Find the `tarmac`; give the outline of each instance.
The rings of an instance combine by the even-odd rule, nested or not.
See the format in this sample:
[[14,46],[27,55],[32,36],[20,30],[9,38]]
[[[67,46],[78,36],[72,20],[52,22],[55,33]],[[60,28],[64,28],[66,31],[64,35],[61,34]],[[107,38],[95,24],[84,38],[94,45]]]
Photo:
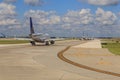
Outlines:
[[[86,43],[84,41],[74,40],[67,40],[65,41],[57,41],[55,45],[47,46],[42,45],[32,46],[29,44],[16,45],[12,45],[0,46],[0,80],[120,80],[120,77],[109,75],[93,71],[81,68],[75,66],[65,62],[61,60],[57,57],[58,52],[59,52],[64,49],[68,46],[74,46],[69,49],[69,50],[64,53],[64,56],[71,60],[76,62],[79,63],[93,67],[105,70],[109,70],[113,72],[120,73],[120,62],[119,64],[120,57],[112,54],[106,49],[98,48],[82,48],[77,45],[85,43],[84,45],[89,43],[90,42]],[[96,43],[96,40],[91,42],[95,43],[94,42]],[[100,42],[98,39],[97,41],[100,43]],[[75,46],[76,44],[77,46],[77,47]]]
[[102,48],[101,45],[101,41],[96,39],[94,40],[92,40],[86,43],[74,46],[72,47],[79,48]]
[[[120,61],[120,56],[112,54],[108,49],[104,49],[102,48],[100,42],[101,44],[100,40],[92,40],[94,41],[90,41],[86,43],[74,46],[73,46],[68,50],[64,53],[64,57],[65,57],[69,60],[76,63],[81,64],[88,67],[96,69],[103,71],[105,71],[109,73],[109,72],[113,73],[111,72],[118,74],[119,78],[120,76],[120,66],[119,59]],[[111,80],[115,80],[117,79],[113,79]]]

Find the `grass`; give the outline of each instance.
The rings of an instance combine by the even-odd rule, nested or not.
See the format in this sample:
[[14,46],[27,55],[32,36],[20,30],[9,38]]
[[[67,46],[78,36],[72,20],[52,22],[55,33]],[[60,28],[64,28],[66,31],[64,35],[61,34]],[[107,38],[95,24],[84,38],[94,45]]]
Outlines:
[[108,48],[108,50],[114,54],[119,55],[120,55],[120,43],[117,43],[113,42],[111,43],[102,43],[102,47],[104,48]]
[[28,43],[30,41],[26,40],[0,40],[0,44],[17,44]]

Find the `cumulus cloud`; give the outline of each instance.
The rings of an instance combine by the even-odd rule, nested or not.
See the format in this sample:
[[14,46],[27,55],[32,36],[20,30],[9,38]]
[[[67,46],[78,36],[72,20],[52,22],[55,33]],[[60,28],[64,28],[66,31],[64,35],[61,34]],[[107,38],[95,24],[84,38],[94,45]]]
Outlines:
[[29,18],[30,17],[34,17],[32,18],[36,20],[33,20],[35,24],[46,25],[57,25],[58,24],[59,25],[60,24],[64,27],[68,27],[68,28],[72,26],[73,25],[88,25],[93,23],[94,22],[93,19],[94,21],[93,16],[91,13],[91,10],[89,9],[84,9],[77,11],[69,10],[65,15],[61,16],[56,15],[56,12],[55,11],[51,11],[47,12],[40,10],[31,10],[25,13],[24,16]]
[[[87,25],[87,24],[91,24],[93,22],[93,17],[92,17],[93,15],[91,14],[90,9],[83,9],[79,11],[68,11],[67,14],[65,14],[65,16],[64,15],[62,19],[64,23],[67,23],[67,26],[68,24],[72,24],[73,25],[74,24],[74,25]],[[65,25],[66,25],[66,24]]]
[[18,23],[17,22],[17,20],[15,18],[16,14],[15,9],[16,7],[10,4],[2,3],[0,3],[0,25],[4,25],[2,26],[6,25],[10,25]]
[[34,17],[32,18],[36,20],[34,20],[36,24],[45,25],[52,25],[57,24],[61,21],[60,16],[56,15],[57,14],[53,11],[46,12],[41,10],[31,10],[27,12],[24,14],[24,16],[29,18],[30,17]]
[[25,3],[32,6],[41,6],[44,2],[41,0],[24,0]]
[[[62,33],[62,34],[66,34],[66,36],[69,35],[78,35],[78,36],[82,35],[83,31],[86,32],[90,33],[94,35],[100,35],[104,33],[107,33],[104,35],[108,35],[109,34],[106,31],[108,30],[110,33],[112,28],[116,26],[112,26],[115,25],[116,25],[118,20],[117,15],[114,13],[110,11],[106,11],[101,8],[98,8],[95,13],[92,13],[90,9],[83,9],[75,11],[76,10],[70,10],[65,14],[61,16],[57,15],[55,11],[51,11],[35,10],[30,10],[25,13],[24,16],[28,18],[31,17],[33,17],[33,20],[34,24],[38,24],[34,26],[38,26],[37,29],[38,30],[44,31],[48,32],[53,35],[54,34],[58,35]],[[24,22],[28,24],[27,27],[29,24],[29,19]],[[110,27],[107,26],[109,25]]]
[[16,7],[10,4],[2,3],[0,3],[0,15],[15,15],[16,14],[15,9]]
[[97,24],[108,25],[112,25],[116,23],[117,17],[115,14],[110,11],[104,11],[103,9],[99,8],[98,8],[96,12],[96,20]]
[[78,1],[86,2],[92,5],[107,6],[108,5],[116,5],[120,3],[120,0],[86,0],[82,1],[84,0],[80,0]]
[[7,3],[12,3],[18,1],[16,0],[2,0]]

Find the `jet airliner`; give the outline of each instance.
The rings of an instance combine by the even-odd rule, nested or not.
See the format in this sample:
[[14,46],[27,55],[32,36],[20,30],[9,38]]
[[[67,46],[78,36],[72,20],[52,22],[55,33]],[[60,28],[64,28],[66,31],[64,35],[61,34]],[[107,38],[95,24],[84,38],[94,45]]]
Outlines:
[[54,40],[50,38],[48,34],[39,33],[35,33],[32,20],[32,17],[30,17],[30,35],[29,35],[32,39],[30,42],[33,46],[37,44],[34,43],[38,42],[41,43],[45,43],[45,45],[55,44],[54,43],[56,42]]

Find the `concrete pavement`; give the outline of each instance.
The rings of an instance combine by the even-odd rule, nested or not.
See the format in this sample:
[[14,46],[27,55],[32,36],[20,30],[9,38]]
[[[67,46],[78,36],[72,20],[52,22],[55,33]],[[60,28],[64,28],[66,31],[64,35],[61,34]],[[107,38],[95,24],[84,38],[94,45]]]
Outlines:
[[101,44],[100,40],[94,39],[96,40],[92,40],[86,43],[74,46],[72,47],[79,48],[102,48],[101,45]]
[[[120,61],[120,56],[114,55],[111,53],[106,49],[102,49],[101,46],[102,45],[96,45],[101,43],[100,42],[99,40],[94,40],[83,44],[71,47],[69,50],[64,53],[64,56],[68,59],[74,62],[76,62],[83,65],[88,66],[92,68],[93,68],[97,69],[111,72],[120,74],[120,66],[119,59]],[[117,78],[111,78],[108,80],[118,80],[120,79],[119,77]]]
[[69,72],[69,68],[67,67],[72,66],[66,63],[65,63],[58,58],[57,59],[57,54],[60,50],[64,49],[67,45],[70,45],[78,43],[78,41],[67,41],[65,42],[59,42],[55,45],[51,46],[46,46],[40,45],[36,46],[26,45],[8,45],[6,48],[5,46],[0,48],[0,80],[72,80],[85,79],[89,80],[89,78],[78,74],[73,72]]
[[[80,68],[77,67],[67,63],[61,60],[57,57],[58,52],[62,50],[67,46],[71,46],[76,45],[83,43],[83,42],[75,40],[71,41],[67,40],[69,41],[60,41],[55,44],[56,45],[50,46],[42,46],[44,45],[33,46],[26,44],[28,45],[18,45],[14,46],[0,47],[0,80],[120,80],[120,78],[118,77],[113,76],[100,73],[84,69]],[[83,60],[78,60],[78,57],[69,54],[73,53],[77,51],[76,48],[72,49],[68,50],[67,54],[65,54],[65,56],[73,60],[76,60],[76,62],[82,61]],[[92,51],[91,52],[92,54]]]

